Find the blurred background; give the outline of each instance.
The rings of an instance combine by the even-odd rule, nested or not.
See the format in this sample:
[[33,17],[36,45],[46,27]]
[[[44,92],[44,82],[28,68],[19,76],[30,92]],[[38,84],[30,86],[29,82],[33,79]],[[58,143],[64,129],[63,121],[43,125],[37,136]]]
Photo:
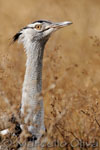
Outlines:
[[[9,123],[4,123],[6,118],[13,113],[18,111],[20,106],[22,85],[24,78],[26,57],[24,53],[24,49],[23,46],[16,43],[14,45],[10,45],[13,35],[17,32],[23,27],[32,22],[36,20],[43,19],[51,20],[55,22],[64,21],[71,21],[74,23],[72,25],[67,27],[60,30],[54,34],[52,36],[46,45],[44,56],[43,65],[43,93],[45,109],[45,123],[47,128],[48,136],[51,138],[59,139],[63,141],[64,140],[70,143],[71,140],[76,139],[86,141],[90,143],[95,141],[99,141],[100,133],[100,18],[100,0],[76,0],[78,1],[72,0],[28,0],[10,0],[8,1],[4,0],[0,0],[0,67],[0,113],[2,120],[0,124],[0,129],[4,128],[9,127]],[[5,119],[3,121],[3,114]]]

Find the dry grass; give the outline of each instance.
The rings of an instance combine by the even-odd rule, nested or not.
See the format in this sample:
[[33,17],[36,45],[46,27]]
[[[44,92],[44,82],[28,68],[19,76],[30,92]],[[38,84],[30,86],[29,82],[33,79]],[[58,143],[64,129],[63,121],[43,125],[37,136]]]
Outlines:
[[[53,35],[49,41],[46,46],[44,57],[43,80],[43,93],[45,108],[45,122],[47,130],[48,142],[57,140],[61,142],[61,141],[65,141],[69,144],[66,146],[57,146],[52,150],[65,150],[63,149],[72,150],[81,150],[86,149],[90,150],[94,149],[99,150],[98,145],[100,138],[100,31],[99,33],[100,27],[100,0],[76,1],[72,0],[68,1],[64,0],[47,0],[49,1],[41,0],[19,0],[15,1],[11,0],[7,1],[3,0],[0,0],[0,59],[0,129],[4,129],[9,127],[11,130],[15,130],[16,123],[9,121],[12,114],[18,116],[20,104],[22,84],[24,79],[25,63],[26,58],[23,49],[23,47],[16,44],[10,46],[9,44],[12,36],[22,27],[35,20],[42,19],[46,19],[56,21],[61,21],[68,20],[73,21],[73,25],[61,30]],[[7,137],[1,137],[0,142],[0,146],[3,147],[4,145],[9,146],[4,149],[17,149],[17,143],[19,137],[13,136],[11,132]],[[20,121],[18,117],[17,116],[17,120]],[[5,143],[8,141],[8,144]],[[10,139],[10,141],[6,139]],[[75,144],[77,145],[75,148]]]

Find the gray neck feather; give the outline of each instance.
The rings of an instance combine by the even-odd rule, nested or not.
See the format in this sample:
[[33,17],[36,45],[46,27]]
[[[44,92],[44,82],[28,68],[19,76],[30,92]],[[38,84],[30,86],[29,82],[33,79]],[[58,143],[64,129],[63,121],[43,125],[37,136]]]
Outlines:
[[40,134],[40,130],[44,130],[44,115],[43,100],[40,95],[41,94],[42,86],[42,65],[43,55],[45,43],[35,41],[37,42],[33,42],[24,43],[24,46],[26,50],[27,60],[26,65],[26,69],[24,81],[23,86],[22,95],[22,99],[21,114],[24,118],[24,122],[26,125],[29,124],[28,127],[28,131],[32,133],[34,136],[34,134],[37,136],[41,136]]

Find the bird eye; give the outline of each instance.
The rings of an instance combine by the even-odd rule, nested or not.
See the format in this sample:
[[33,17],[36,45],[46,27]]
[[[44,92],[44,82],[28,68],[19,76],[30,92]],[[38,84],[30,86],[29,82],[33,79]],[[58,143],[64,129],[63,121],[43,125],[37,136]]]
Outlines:
[[40,25],[36,25],[35,27],[37,30],[41,30],[42,26],[43,25],[38,24]]

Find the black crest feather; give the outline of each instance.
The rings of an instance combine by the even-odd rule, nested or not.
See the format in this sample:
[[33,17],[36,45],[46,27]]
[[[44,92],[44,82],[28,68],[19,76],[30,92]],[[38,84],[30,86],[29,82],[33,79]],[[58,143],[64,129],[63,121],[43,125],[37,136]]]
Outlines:
[[17,41],[19,37],[22,33],[19,32],[17,33],[13,36],[13,42]]
[[50,21],[42,20],[38,20],[34,22],[33,23],[33,24],[38,22],[39,23],[43,23],[43,22],[51,24],[51,22]]

